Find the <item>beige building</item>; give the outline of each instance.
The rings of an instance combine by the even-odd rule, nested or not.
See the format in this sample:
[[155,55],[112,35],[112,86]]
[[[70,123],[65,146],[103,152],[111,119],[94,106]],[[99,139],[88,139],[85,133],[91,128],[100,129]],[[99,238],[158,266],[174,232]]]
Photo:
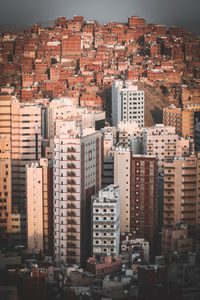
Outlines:
[[59,135],[54,138],[53,158],[54,172],[54,243],[54,256],[55,260],[58,265],[68,263],[83,264],[91,254],[91,196],[98,192],[101,187],[102,174],[103,150],[103,139],[101,133],[91,129],[77,130]]
[[21,103],[15,99],[12,103],[11,115],[12,119],[11,134],[12,132],[12,149],[11,147],[12,155],[12,189],[13,207],[25,213],[25,167],[28,162],[33,161],[40,159],[41,155],[41,134],[42,104],[37,104]]
[[119,146],[126,147],[130,147],[131,145],[131,140],[140,139],[142,138],[144,133],[144,129],[140,128],[136,122],[134,121],[122,121],[118,123],[119,137]]
[[130,232],[130,188],[131,184],[130,167],[131,167],[130,160],[131,162],[130,148],[127,148],[117,147],[114,152],[114,184],[119,185],[120,191],[120,232]]
[[195,126],[200,120],[200,105],[198,104],[190,104],[192,105],[187,105],[183,108],[178,108],[174,105],[169,106],[168,108],[164,108],[163,111],[163,122],[165,126],[174,126],[176,129],[176,133],[181,136],[185,138],[194,138],[194,130]]
[[199,155],[192,154],[187,157],[176,157],[172,160],[165,162],[164,167],[164,179],[165,177],[164,185],[164,226],[167,228],[173,228],[177,223],[181,222],[187,225],[189,235],[195,236],[199,234],[200,230],[200,187],[199,177],[200,171],[200,159]]
[[175,132],[175,127],[169,126],[165,126],[162,124],[156,124],[155,126],[145,129],[145,133],[143,137],[142,142],[143,153],[149,155],[157,156],[158,160],[158,169],[159,173],[164,172],[164,163],[166,159],[171,159],[175,156],[180,156],[189,154],[190,146],[190,140],[179,137]]
[[53,249],[53,198],[52,200],[53,194],[52,190],[53,186],[53,181],[52,165],[50,168],[49,163],[47,158],[41,158],[39,162],[33,162],[26,166],[26,172],[27,176],[26,183],[27,213],[27,233],[28,249],[37,249],[41,250],[47,255],[52,255]]
[[11,103],[15,96],[10,95],[6,93],[6,88],[2,91],[1,89],[2,94],[0,96],[0,245],[3,247],[12,247],[12,245],[17,244],[21,241],[20,236],[20,216],[17,212],[13,212],[12,205],[12,187],[11,183],[12,178],[11,163]]

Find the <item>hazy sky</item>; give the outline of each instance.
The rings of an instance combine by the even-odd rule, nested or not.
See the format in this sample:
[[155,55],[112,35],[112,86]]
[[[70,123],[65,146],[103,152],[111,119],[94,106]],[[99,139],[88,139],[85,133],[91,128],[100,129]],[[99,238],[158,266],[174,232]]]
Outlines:
[[74,14],[81,15],[90,20],[95,19],[102,23],[102,22],[115,21],[121,21],[126,22],[131,15],[136,14],[147,19],[148,22],[152,22],[169,25],[172,24],[185,27],[187,29],[200,34],[200,0],[0,0],[1,7],[0,12],[0,24],[18,23],[23,24],[32,24],[41,21],[46,21],[53,20],[60,16],[65,16],[68,18],[72,18]]

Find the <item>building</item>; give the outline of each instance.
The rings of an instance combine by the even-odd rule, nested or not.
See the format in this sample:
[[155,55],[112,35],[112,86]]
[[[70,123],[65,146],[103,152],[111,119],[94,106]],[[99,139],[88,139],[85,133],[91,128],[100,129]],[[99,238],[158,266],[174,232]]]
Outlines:
[[123,121],[134,121],[139,125],[137,126],[143,127],[144,125],[144,91],[140,90],[138,90],[138,87],[133,85],[130,81],[115,80],[112,86],[112,124],[117,127],[118,122]]
[[41,158],[39,162],[32,162],[26,166],[26,186],[27,190],[26,194],[27,202],[27,236],[28,248],[31,249],[40,250],[47,255],[53,255],[53,169],[49,162],[47,158]]
[[131,155],[130,148],[128,148],[116,147],[114,153],[114,183],[115,185],[119,185],[120,191],[120,232],[130,232],[130,194],[131,178],[130,174],[131,162]]
[[105,187],[109,185],[114,183],[114,158],[112,153],[108,156],[104,156],[103,165],[103,179],[102,186]]
[[11,146],[12,154],[12,190],[13,206],[21,212],[26,213],[25,202],[26,197],[25,194],[25,184],[26,180],[25,176],[26,164],[36,160],[40,159],[41,155],[42,124],[42,104],[26,103],[20,103],[17,99],[12,102],[11,114],[12,120],[11,134],[12,132],[12,148]]
[[92,196],[92,231],[93,233],[92,240],[93,256],[100,255],[107,255],[108,252],[116,257],[120,256],[119,255],[120,229],[119,219],[120,217],[119,200],[120,193],[119,186],[115,185],[110,185],[105,188],[99,191],[98,195]]
[[56,123],[57,119],[61,121],[62,120],[74,120],[76,126],[84,128],[93,128],[98,127],[99,123],[99,122],[104,124],[105,120],[105,112],[99,111],[91,111],[89,110],[85,107],[76,107],[73,99],[69,98],[62,98],[60,99],[56,99],[52,100],[47,109],[48,113],[47,112],[48,127],[47,125],[48,131],[48,138],[53,138],[56,134]]
[[105,275],[110,274],[116,273],[120,271],[121,269],[121,265],[122,263],[121,258],[112,258],[112,256],[108,255],[109,256],[101,257],[100,261],[95,258],[91,257],[87,260],[86,270],[96,275],[96,276],[100,276],[105,277]]
[[164,171],[164,161],[167,159],[171,159],[175,156],[180,156],[189,154],[190,146],[190,140],[179,137],[175,132],[175,127],[169,126],[165,126],[162,124],[156,124],[155,126],[145,129],[145,133],[142,139],[142,143],[143,153],[149,155],[153,155],[158,157],[158,172],[161,173]]
[[165,255],[175,252],[178,252],[178,254],[186,254],[192,251],[192,238],[189,238],[187,232],[187,225],[182,223],[177,223],[175,227],[173,228],[163,228],[162,233],[162,254]]
[[163,108],[163,122],[165,126],[175,126],[177,134],[185,138],[194,138],[194,132],[195,126],[200,120],[200,105],[198,104],[190,104],[192,105],[187,105],[183,108],[177,108],[176,106],[172,105],[167,108]]
[[101,187],[102,174],[103,146],[102,136],[100,132],[97,132],[93,129],[86,129],[82,131],[78,130],[67,134],[61,134],[54,138],[53,162],[54,168],[54,236],[55,243],[54,248],[55,260],[57,264],[74,263],[83,265],[91,254],[91,196],[98,192]]
[[3,89],[0,98],[0,246],[3,248],[9,248],[15,245],[20,243],[21,239],[20,232],[20,214],[13,211],[12,200],[12,182],[11,147],[11,106],[12,100],[17,99],[13,95],[5,93],[4,94]]
[[120,232],[135,232],[137,238],[145,238],[152,246],[154,243],[157,227],[157,199],[158,195],[157,190],[157,160],[156,156],[140,155],[135,154],[128,148],[117,147],[114,152],[114,184],[118,184],[120,188]]
[[158,196],[157,189],[158,189],[157,182],[157,159],[155,156],[141,155],[135,155],[131,155],[130,190],[130,232],[135,232],[137,238],[143,238],[150,242],[151,249],[153,248],[155,240],[157,228],[157,201]]
[[[149,243],[147,240],[138,238],[135,238],[135,234],[131,233],[121,233],[120,240],[120,250],[121,254],[128,253],[126,252],[130,252],[133,254],[139,254],[139,257],[147,263],[149,263]],[[135,257],[133,256],[132,256],[133,258]]]
[[165,177],[164,186],[164,228],[171,229],[175,227],[177,223],[183,223],[187,225],[188,232],[189,236],[198,236],[200,231],[200,208],[199,204],[200,192],[199,193],[200,187],[199,179],[200,167],[200,156],[193,153],[187,157],[174,157],[174,159],[165,162],[164,167],[164,179]]
[[103,131],[104,135],[104,157],[107,157],[108,155],[108,151],[112,149],[113,145],[114,147],[118,141],[118,131],[116,127],[104,127]]
[[[139,143],[138,144],[139,146],[137,151],[138,153],[136,154],[140,154],[140,141],[143,136],[144,132],[144,130],[140,128],[136,122],[134,121],[122,121],[118,123],[119,137],[119,146],[125,147],[129,147],[133,145],[133,141],[139,140],[138,141]],[[134,147],[133,148],[134,150]]]

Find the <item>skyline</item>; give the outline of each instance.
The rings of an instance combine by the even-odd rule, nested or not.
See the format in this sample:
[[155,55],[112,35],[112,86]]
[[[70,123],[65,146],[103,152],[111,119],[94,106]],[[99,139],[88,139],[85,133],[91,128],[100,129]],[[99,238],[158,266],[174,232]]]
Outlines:
[[[190,31],[196,34],[200,34],[198,27],[200,23],[200,18],[198,12],[200,8],[199,0],[192,0],[189,4],[187,0],[165,1],[159,1],[159,3],[155,0],[143,0],[141,1],[125,0],[125,3],[120,0],[103,0],[100,2],[96,0],[93,1],[89,0],[82,1],[78,0],[59,0],[55,2],[51,1],[43,0],[42,1],[36,0],[34,2],[21,0],[13,3],[9,0],[2,4],[0,14],[0,27],[4,30],[8,27],[12,28],[18,25],[27,26],[35,23],[52,21],[61,16],[71,19],[75,15],[83,15],[85,20],[96,20],[102,23],[107,23],[108,21],[127,22],[128,18],[135,14],[146,19],[148,23],[154,23],[163,24],[169,26],[181,26]],[[179,8],[181,5],[181,10],[175,7]]]

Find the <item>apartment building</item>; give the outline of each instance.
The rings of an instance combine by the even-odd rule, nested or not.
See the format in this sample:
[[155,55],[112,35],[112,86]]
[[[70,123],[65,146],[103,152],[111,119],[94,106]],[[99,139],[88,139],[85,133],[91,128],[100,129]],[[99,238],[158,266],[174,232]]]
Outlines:
[[131,155],[130,148],[128,148],[116,147],[114,151],[114,183],[115,185],[119,185],[120,191],[120,232],[130,232],[130,200],[131,172]]
[[149,241],[151,246],[154,246],[157,228],[157,208],[158,189],[157,178],[157,159],[155,156],[141,155],[132,154],[131,156],[130,191],[130,232],[135,232],[137,238],[144,238]]
[[155,240],[157,221],[157,160],[156,156],[140,155],[135,154],[128,148],[117,147],[114,152],[114,184],[118,184],[120,188],[120,232],[135,232],[137,238],[144,238],[153,245]]
[[162,233],[162,254],[165,255],[169,255],[170,253],[177,252],[180,254],[187,254],[187,253],[192,251],[192,238],[188,237],[187,229],[187,225],[180,222],[181,223],[177,223],[175,227],[171,228],[163,228]]
[[20,214],[13,211],[12,200],[12,183],[11,154],[11,103],[16,97],[5,92],[0,95],[0,245],[4,248],[11,247],[21,241],[20,230]]
[[179,137],[175,132],[175,127],[171,126],[165,126],[162,124],[156,124],[155,126],[145,129],[145,133],[142,139],[142,143],[143,153],[149,155],[156,155],[158,159],[158,172],[161,173],[164,171],[164,163],[166,159],[171,159],[175,156],[180,156],[189,154],[190,146],[190,140]]
[[56,133],[56,121],[57,119],[62,120],[69,120],[73,118],[76,120],[76,126],[79,127],[85,128],[90,127],[95,128],[97,123],[101,121],[105,122],[105,112],[97,111],[91,111],[86,108],[82,107],[76,107],[73,102],[73,99],[67,98],[63,98],[59,99],[56,99],[52,100],[47,109],[48,113],[47,121],[48,123],[48,136],[49,138],[53,138]]
[[11,137],[12,145],[11,149],[12,153],[12,190],[13,208],[18,210],[21,212],[26,213],[25,202],[25,188],[26,176],[25,172],[26,170],[26,166],[29,162],[34,161],[40,159],[41,155],[42,124],[42,105],[33,103],[21,103],[17,100],[13,100],[11,110],[11,116],[12,120],[11,131],[12,136]]
[[40,250],[47,255],[53,255],[53,169],[49,162],[47,158],[41,158],[40,161],[30,163],[26,167],[26,187],[27,209],[27,236],[28,248],[35,250]]
[[118,122],[123,121],[134,121],[137,123],[139,127],[143,127],[144,125],[144,91],[138,89],[138,87],[133,85],[130,81],[115,80],[112,86],[112,124],[117,127]]
[[86,129],[82,131],[78,130],[64,134],[54,137],[53,163],[54,167],[54,240],[54,254],[55,260],[58,265],[66,263],[75,263],[83,265],[91,254],[91,196],[98,192],[101,187],[103,151],[103,143],[101,133],[91,129]]
[[131,146],[133,142],[131,141],[135,140],[139,140],[138,141],[142,138],[144,133],[144,129],[141,129],[138,124],[134,121],[122,121],[118,123],[119,137],[119,145],[123,147],[129,147]]
[[177,108],[176,106],[172,105],[167,108],[163,108],[163,122],[165,126],[175,126],[177,134],[185,138],[194,138],[194,132],[195,126],[200,120],[200,105],[198,104],[190,104],[192,105],[187,105],[183,108]]
[[119,186],[115,185],[110,185],[105,188],[99,191],[97,195],[92,196],[92,240],[93,256],[100,255],[104,256],[108,253],[117,257],[119,256],[120,231],[120,214],[119,199],[120,195]]
[[164,226],[171,229],[175,227],[177,223],[181,222],[187,225],[188,232],[189,236],[198,236],[200,229],[200,206],[199,202],[200,192],[199,193],[200,187],[199,179],[200,167],[200,159],[199,155],[192,154],[187,157],[173,157],[175,158],[164,163],[164,179],[165,177],[164,186]]

